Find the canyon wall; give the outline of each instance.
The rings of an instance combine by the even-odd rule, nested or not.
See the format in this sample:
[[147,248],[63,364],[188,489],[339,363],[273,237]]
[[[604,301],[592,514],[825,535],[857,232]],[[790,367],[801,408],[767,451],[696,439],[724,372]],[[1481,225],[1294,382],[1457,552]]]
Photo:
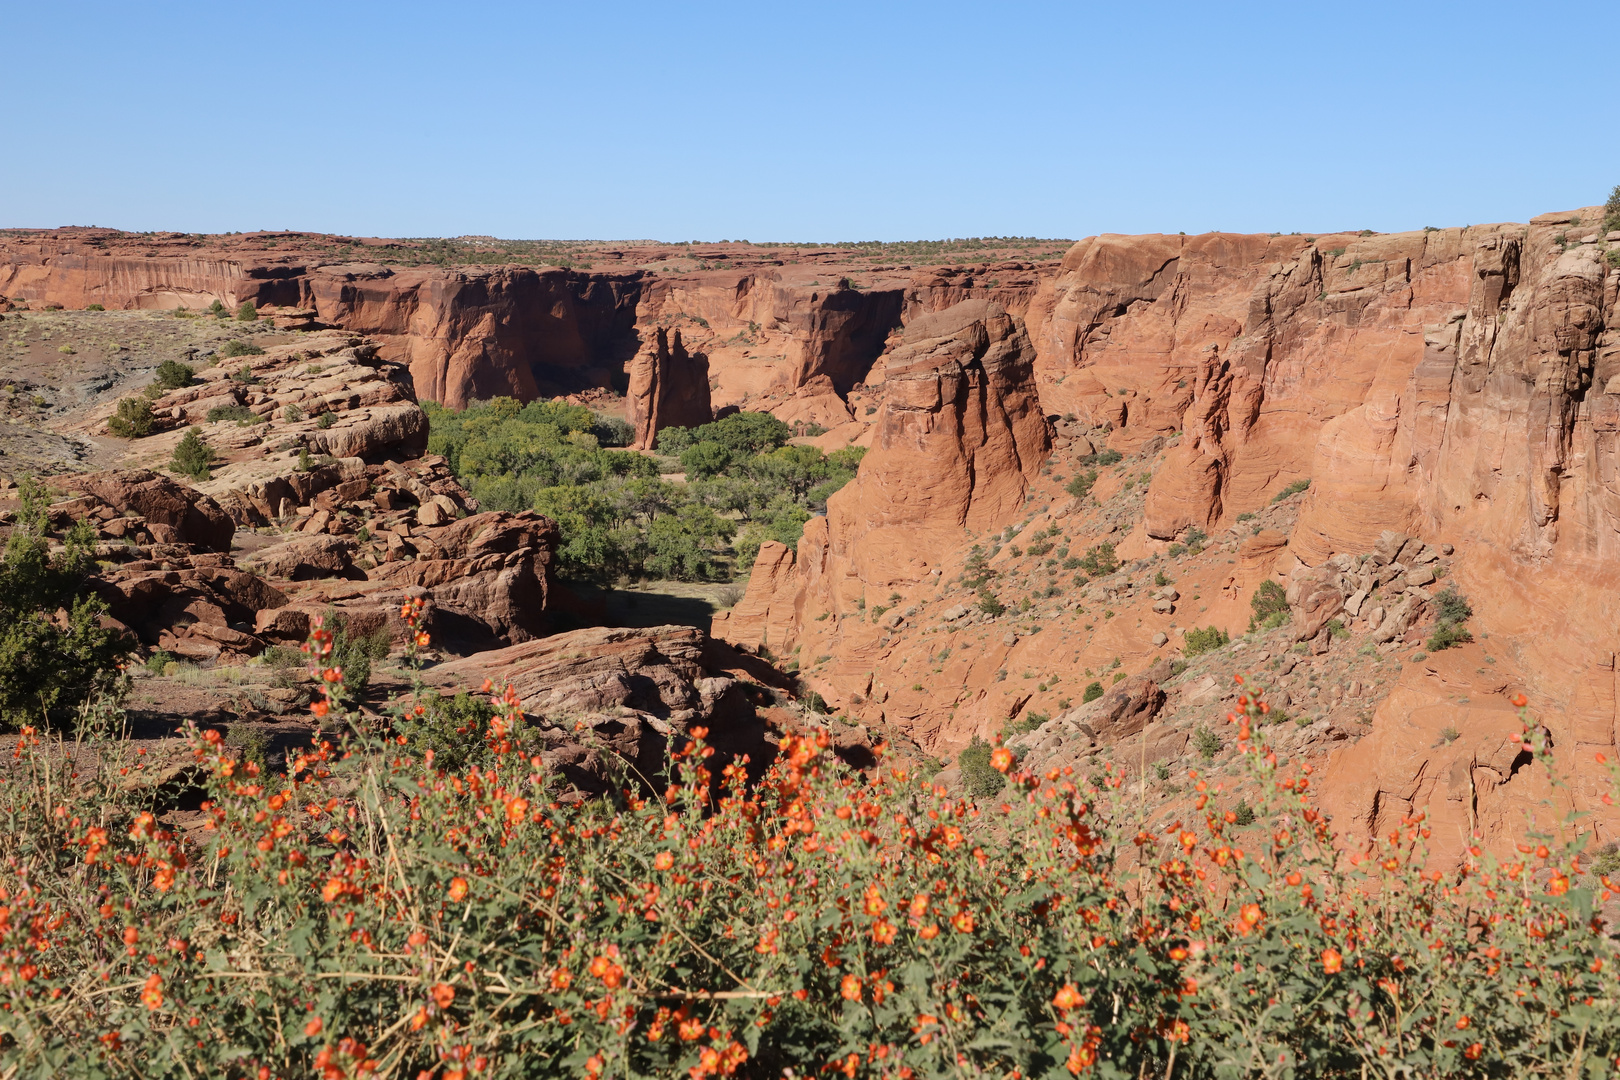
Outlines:
[[378,342],[384,356],[410,368],[419,397],[459,408],[472,400],[507,394],[525,401],[600,388],[622,393],[628,389],[630,362],[659,329],[681,331],[689,351],[708,355],[714,406],[752,407],[826,418],[826,409],[784,404],[806,387],[844,397],[864,381],[901,322],[971,297],[990,298],[1021,315],[1054,265],[1002,260],[973,267],[852,267],[824,257],[836,252],[807,252],[800,261],[752,257],[750,266],[669,273],[636,268],[579,270],[494,266],[400,268],[362,260],[366,249],[351,246],[323,255],[336,238],[291,234],[199,238],[183,234],[136,235],[98,228],[0,233],[0,296],[35,306],[204,310],[216,301],[232,310],[249,301],[290,327],[334,326],[366,334]]
[[[972,735],[992,735],[1032,697],[996,686],[1022,661],[1046,686],[1089,677],[1109,657],[1146,668],[1175,627],[1171,598],[1126,609],[1131,583],[1106,593],[1108,619],[1096,626],[1097,608],[1056,610],[1043,626],[1011,625],[1002,642],[983,634],[974,661],[940,646],[976,599],[947,608],[951,574],[979,576],[972,557],[1004,561],[1015,529],[1047,526],[1066,552],[1109,540],[1124,561],[1164,555],[1178,539],[1235,528],[1308,480],[1295,520],[1251,557],[1178,561],[1201,612],[1241,633],[1249,594],[1268,575],[1280,582],[1374,550],[1387,529],[1456,552],[1450,578],[1472,601],[1479,646],[1409,662],[1364,735],[1327,762],[1324,798],[1354,834],[1420,809],[1461,837],[1482,829],[1497,837],[1548,791],[1520,775],[1513,694],[1526,692],[1568,781],[1561,804],[1591,809],[1607,783],[1594,755],[1615,752],[1620,544],[1620,236],[1599,231],[1599,208],[1538,216],[1527,225],[1489,225],[1389,235],[1096,237],[1074,245],[1059,274],[1040,284],[1023,314],[1034,353],[1029,377],[1044,411],[1087,436],[1084,449],[1111,448],[1142,464],[1146,490],[1135,510],[1107,513],[1138,478],[1119,469],[1100,478],[1092,500],[1065,501],[1056,484],[1039,482],[1025,457],[998,466],[1000,477],[1030,484],[1029,497],[1001,501],[975,522],[949,493],[981,479],[974,456],[921,435],[905,376],[916,319],[888,355],[878,442],[853,482],[807,530],[795,553],[773,544],[761,551],[746,598],[715,630],[734,641],[798,658],[807,684],[856,715],[899,723],[926,743],[951,751]],[[900,519],[907,540],[890,543],[891,502],[916,511]],[[1027,653],[1023,637],[1043,629],[1041,650]],[[1083,471],[1086,462],[1058,458],[1047,465]]]

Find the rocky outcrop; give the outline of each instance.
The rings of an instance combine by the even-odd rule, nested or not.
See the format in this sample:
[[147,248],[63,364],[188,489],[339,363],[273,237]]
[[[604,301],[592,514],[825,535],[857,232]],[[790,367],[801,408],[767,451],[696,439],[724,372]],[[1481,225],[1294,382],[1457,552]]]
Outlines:
[[552,562],[559,537],[556,523],[536,513],[488,512],[469,516],[440,529],[413,535],[408,542],[416,551],[415,557],[381,563],[370,574],[393,585],[421,590],[433,600],[435,624],[459,623],[464,627],[480,627],[502,639],[516,643],[542,636],[551,630],[549,608],[556,587]]
[[649,347],[639,352],[630,364],[627,400],[630,424],[636,429],[632,448],[649,450],[655,446],[657,432],[668,427],[698,427],[714,420],[710,399],[708,357],[702,353],[689,354],[683,344],[680,329],[670,333],[660,326],[655,332]]
[[136,469],[90,474],[74,478],[72,483],[92,499],[93,503],[63,509],[70,515],[87,513],[109,523],[114,517],[96,513],[96,504],[126,519],[114,530],[107,531],[109,538],[133,537],[134,532],[145,532],[154,543],[189,545],[211,552],[230,552],[235,526],[231,519],[213,499],[170,478],[146,470]]
[[967,301],[942,313],[916,319],[885,363],[886,402],[877,419],[875,441],[856,478],[829,501],[828,542],[831,553],[847,558],[862,581],[877,587],[920,579],[943,551],[959,543],[964,531],[977,532],[1003,524],[1022,504],[1029,480],[1046,456],[1051,438],[1030,377],[1033,353],[1020,321],[989,301]]
[[795,555],[779,545],[765,545],[758,556],[746,597],[729,617],[714,624],[717,637],[784,655],[796,645],[807,652],[843,651],[857,664],[862,639],[874,642],[884,628],[829,620],[829,615],[852,611],[925,579],[943,554],[962,545],[970,533],[1001,525],[1022,507],[1028,484],[1047,454],[1051,438],[1034,393],[1029,342],[1020,321],[992,303],[969,300],[942,313],[916,319],[885,363],[886,400],[877,418],[875,439],[854,480],[829,500],[828,515],[808,522]]
[[429,669],[427,679],[448,691],[478,687],[487,678],[498,688],[509,684],[519,696],[524,710],[545,726],[548,739],[547,764],[585,790],[599,791],[612,781],[614,771],[602,757],[607,752],[618,756],[633,776],[647,783],[665,774],[669,747],[690,737],[695,727],[706,729],[705,739],[716,748],[718,760],[707,763],[715,773],[728,761],[746,755],[754,772],[763,771],[774,755],[774,741],[754,706],[767,698],[764,686],[724,673],[725,660],[701,631],[681,625],[642,629],[602,628],[579,630],[484,653]]
[[131,560],[93,577],[90,587],[107,603],[110,615],[137,634],[143,644],[196,662],[259,653],[263,643],[254,635],[257,615],[286,606],[288,597],[256,575],[238,570],[228,555],[195,553],[170,545],[143,553],[154,557]]

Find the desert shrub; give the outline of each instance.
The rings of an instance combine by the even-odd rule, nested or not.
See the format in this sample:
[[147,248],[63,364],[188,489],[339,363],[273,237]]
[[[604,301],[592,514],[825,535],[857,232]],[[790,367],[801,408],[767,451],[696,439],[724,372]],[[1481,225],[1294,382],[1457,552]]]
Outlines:
[[1005,786],[1005,777],[991,765],[992,749],[983,739],[976,737],[959,753],[958,764],[964,787],[970,795],[980,798],[987,798],[996,794]]
[[1439,623],[1425,643],[1425,647],[1431,652],[1441,651],[1473,640],[1472,634],[1467,628],[1455,623]]
[[1082,499],[1089,495],[1098,477],[1097,470],[1090,470],[1085,472],[1078,472],[1069,480],[1065,487],[1066,492],[1071,496],[1077,499]]
[[828,711],[825,699],[815,690],[804,690],[799,696],[800,702],[807,711],[814,714],[824,714]]
[[1116,556],[1114,545],[1108,541],[1088,548],[1085,557],[1080,560],[1080,569],[1090,576],[1095,577],[1105,576],[1116,572],[1120,565]]
[[1285,591],[1275,580],[1267,579],[1262,582],[1251,596],[1251,607],[1253,611],[1249,626],[1250,632],[1263,629],[1272,629],[1285,624],[1289,619],[1289,607]]
[[263,355],[264,351],[261,347],[238,339],[232,339],[219,349],[218,355],[225,360],[244,356]]
[[1103,696],[1105,692],[1103,687],[1100,681],[1093,681],[1086,686],[1082,695],[1082,703],[1088,703],[1097,699]]
[[242,405],[213,406],[206,415],[207,422],[235,421],[241,424],[254,424],[267,422],[267,418],[261,417],[250,408]]
[[635,428],[622,418],[597,414],[596,420],[591,429],[602,446],[622,447],[630,445],[635,436]]
[[80,520],[62,536],[62,552],[51,555],[48,496],[40,483],[26,476],[20,483],[20,507],[0,560],[0,722],[11,729],[25,725],[64,727],[98,688],[106,689],[116,677],[115,664],[135,645],[125,634],[100,625],[107,606],[88,589],[88,577],[94,570],[94,530]]
[[105,311],[104,305],[97,303],[88,304],[85,310],[88,311]]
[[1291,483],[1277,493],[1271,501],[1274,505],[1294,495],[1307,490],[1310,484],[1310,479],[1301,479]]
[[152,433],[154,426],[154,418],[149,400],[143,397],[121,399],[118,403],[116,413],[108,420],[108,429],[115,436],[122,438],[140,438]]
[[283,410],[283,418],[288,422],[296,423],[305,419],[306,413],[304,409],[299,405],[295,404],[289,404]]
[[1466,597],[1460,594],[1453,582],[1434,596],[1438,620],[1445,622],[1461,622],[1471,617],[1474,612]]
[[155,370],[153,385],[165,391],[176,389],[189,385],[194,377],[194,370],[189,366],[171,359],[162,361]]
[[495,756],[489,745],[491,724],[497,714],[495,708],[487,699],[462,691],[448,697],[432,690],[425,690],[416,695],[415,706],[398,708],[394,723],[395,731],[405,738],[406,751],[414,756],[431,760],[436,768],[451,773],[462,773],[469,767],[487,765]]
[[[1213,1077],[1267,1074],[1304,1076],[1600,1076],[1620,1038],[1620,1019],[1608,1005],[1616,951],[1573,869],[1584,839],[1545,842],[1545,858],[1469,856],[1465,872],[1430,876],[1421,821],[1369,839],[1369,857],[1351,869],[1297,772],[1280,772],[1245,732],[1259,707],[1244,707],[1238,733],[1257,820],[1290,822],[1241,855],[1223,815],[1202,817],[1166,837],[1144,829],[1121,776],[1099,766],[1089,792],[1065,775],[1042,781],[981,741],[969,748],[988,793],[974,806],[896,768],[861,777],[836,760],[827,733],[784,736],[777,759],[753,784],[711,746],[680,738],[652,798],[627,775],[621,789],[587,801],[553,798],[559,778],[513,736],[527,721],[515,700],[494,701],[477,768],[448,771],[390,731],[320,739],[275,773],[227,748],[215,732],[192,738],[208,828],[172,829],[120,775],[129,745],[109,740],[79,761],[25,738],[0,797],[0,846],[17,867],[0,926],[8,1032],[0,1059],[16,1076],[202,1077],[395,1075],[685,1077],[815,1075]],[[1546,761],[1546,739],[1527,723],[1533,763]]]
[[1256,819],[1256,814],[1245,799],[1240,799],[1233,812],[1233,824],[1241,827],[1253,824]]
[[1605,204],[1605,215],[1603,221],[1603,227],[1606,232],[1620,230],[1620,185],[1616,185],[1613,189]]
[[992,592],[985,590],[980,593],[976,606],[980,611],[990,616],[995,617],[1005,613],[1007,606]]
[[215,451],[205,443],[195,427],[188,429],[177,446],[169,463],[169,468],[176,473],[197,481],[207,480],[211,474],[211,467],[216,457]]
[[1224,647],[1231,641],[1227,632],[1217,627],[1211,627],[1189,629],[1185,635],[1183,653],[1189,658]]
[[1082,466],[1108,466],[1118,463],[1124,457],[1120,451],[1109,448],[1078,458],[1078,464]]
[[352,628],[341,614],[330,610],[324,614],[323,624],[330,631],[332,647],[330,666],[341,671],[346,694],[343,701],[358,700],[368,692],[373,662],[389,656],[390,644],[387,628],[380,627],[370,631],[362,631]]
[[334,412],[329,411],[321,413],[316,421],[317,428],[323,430],[329,429],[334,425],[336,417]]
[[238,321],[245,322],[255,322],[259,317],[255,305],[250,301],[244,301],[238,308],[235,316]]
[[228,310],[222,302],[216,298],[209,306],[205,312],[218,318],[226,317],[228,314]]
[[1471,605],[1452,583],[1433,597],[1438,617],[1435,629],[1426,643],[1426,648],[1432,653],[1474,640],[1471,632],[1461,624],[1473,614]]
[[1195,730],[1192,742],[1195,750],[1206,761],[1211,760],[1222,749],[1222,744],[1218,736],[1207,727],[1201,725]]

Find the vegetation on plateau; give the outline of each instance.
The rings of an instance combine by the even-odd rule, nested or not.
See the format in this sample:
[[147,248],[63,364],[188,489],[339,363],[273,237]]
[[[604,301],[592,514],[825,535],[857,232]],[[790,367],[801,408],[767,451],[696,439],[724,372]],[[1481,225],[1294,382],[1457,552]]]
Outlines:
[[[431,425],[428,451],[443,455],[485,509],[534,510],[557,520],[563,534],[558,565],[567,576],[610,582],[623,576],[715,581],[749,570],[762,542],[796,543],[809,516],[824,512],[827,498],[853,477],[864,450],[851,448],[828,455],[813,447],[786,445],[792,430],[768,413],[738,413],[696,429],[672,428],[660,432],[657,457],[620,449],[634,434],[623,421],[599,416],[586,407],[544,401],[522,405],[511,399],[496,399],[458,412],[425,402]],[[685,473],[685,484],[662,479],[672,473]]]

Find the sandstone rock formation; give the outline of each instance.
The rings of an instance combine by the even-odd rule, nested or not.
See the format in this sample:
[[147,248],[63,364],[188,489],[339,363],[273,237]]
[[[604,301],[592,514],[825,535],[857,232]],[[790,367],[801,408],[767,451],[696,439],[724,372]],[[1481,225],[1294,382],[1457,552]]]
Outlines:
[[678,329],[671,334],[660,326],[655,332],[650,346],[637,354],[630,364],[628,399],[629,422],[636,429],[632,448],[649,450],[655,446],[657,432],[668,427],[698,427],[714,420],[710,399],[708,358],[702,353],[688,354]]
[[609,751],[619,756],[635,778],[648,783],[664,775],[668,748],[691,737],[694,727],[706,728],[705,738],[719,753],[708,765],[716,773],[728,761],[745,755],[756,774],[769,765],[776,742],[754,707],[764,688],[724,673],[725,658],[699,629],[683,626],[664,626],[645,629],[603,628],[579,630],[479,654],[430,669],[427,678],[448,690],[476,687],[486,679],[515,688],[524,709],[548,725],[548,764],[585,790],[602,791],[614,778],[602,755]]
[[76,479],[75,485],[95,502],[79,506],[62,506],[60,510],[70,516],[87,511],[102,522],[112,522],[120,514],[124,520],[112,531],[103,530],[108,537],[127,538],[142,531],[156,544],[194,545],[204,551],[230,552],[236,525],[213,499],[162,474],[136,469],[86,475]]
[[[726,624],[723,634],[728,640],[773,648],[793,644],[807,629],[805,596],[814,591],[817,611],[837,611],[865,600],[865,593],[921,581],[941,554],[960,544],[967,533],[1003,523],[1022,505],[1028,481],[1048,451],[1050,436],[1032,387],[1030,346],[1019,320],[987,301],[967,301],[939,314],[916,319],[885,365],[887,398],[877,420],[874,444],[853,481],[829,500],[828,516],[808,523],[787,583],[784,550],[775,545],[762,546],[745,601]],[[763,620],[771,612],[788,621]]]

